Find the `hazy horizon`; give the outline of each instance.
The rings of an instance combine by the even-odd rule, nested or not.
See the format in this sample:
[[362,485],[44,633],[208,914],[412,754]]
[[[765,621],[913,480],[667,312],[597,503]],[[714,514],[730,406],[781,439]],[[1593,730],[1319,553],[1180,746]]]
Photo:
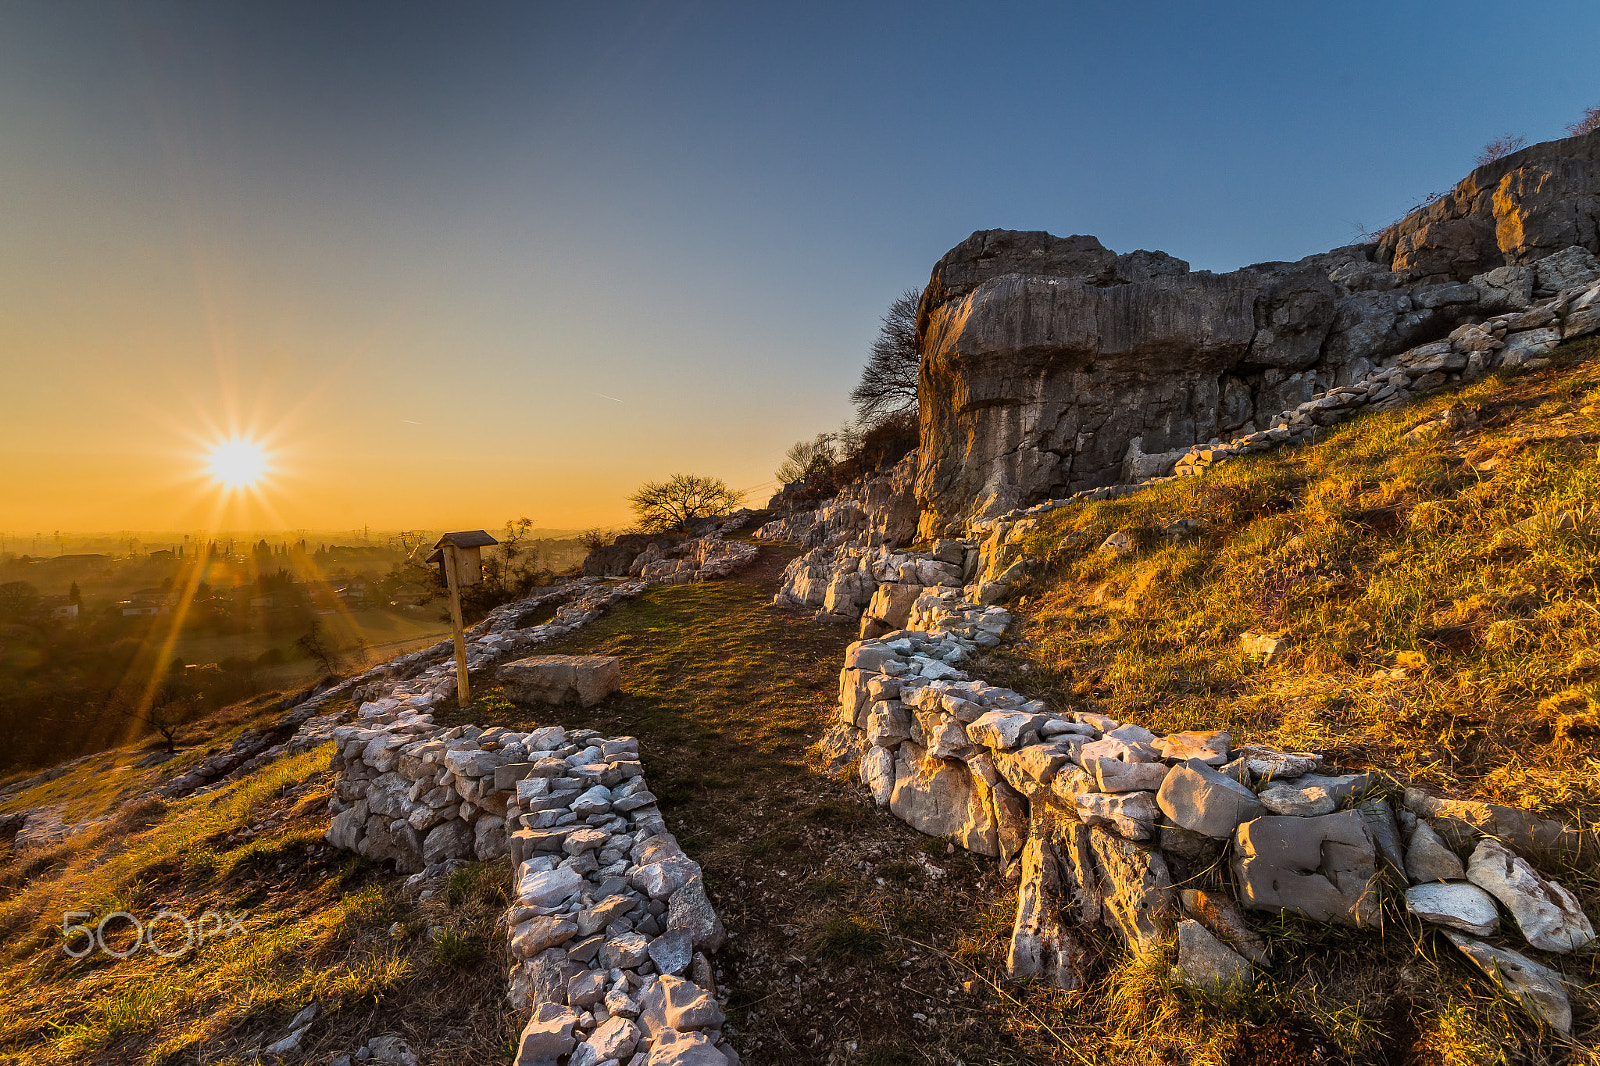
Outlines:
[[[1480,145],[1506,132],[1550,140],[1600,99],[1581,26],[1600,24],[1596,10],[1573,3],[1537,5],[1505,25],[1491,4],[1456,4],[1448,20],[1427,9],[1356,2],[1333,13],[1244,3],[1073,8],[1053,4],[699,7],[281,3],[10,4],[0,10],[0,171],[10,208],[0,218],[0,343],[11,404],[0,424],[0,529],[492,527],[523,514],[553,529],[628,525],[627,495],[643,481],[682,471],[721,477],[760,507],[787,445],[838,426],[883,310],[974,229],[1003,227],[1097,234],[1112,249],[1158,248],[1209,270],[1298,257],[1346,243],[1466,174]],[[222,494],[203,473],[206,447],[232,435],[258,439],[272,467],[255,491]],[[1538,54],[1541,77],[1443,80],[1415,49],[1419,40],[1458,69],[1498,69],[1507,54]]]

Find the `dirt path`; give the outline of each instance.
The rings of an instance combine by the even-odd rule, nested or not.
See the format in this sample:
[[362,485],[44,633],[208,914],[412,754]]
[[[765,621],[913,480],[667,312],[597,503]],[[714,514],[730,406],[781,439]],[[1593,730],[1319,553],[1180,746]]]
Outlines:
[[805,749],[821,737],[835,706],[838,669],[852,631],[770,605],[783,566],[797,551],[764,545],[758,561],[731,580],[653,589],[568,639],[547,647],[549,653],[617,655],[624,660],[624,690],[587,712],[565,707],[552,716],[564,724],[638,736],[646,772],[673,832],[705,871],[706,880],[731,939],[717,961],[730,994],[729,1027],[747,1064],[870,1064],[1047,1062],[1053,1057],[1036,1043],[1037,1033],[1006,1019],[985,983],[958,958],[986,973],[998,957],[997,936],[1009,936],[1010,891],[992,862],[950,852],[946,842],[922,836],[871,805],[862,788],[820,774]]

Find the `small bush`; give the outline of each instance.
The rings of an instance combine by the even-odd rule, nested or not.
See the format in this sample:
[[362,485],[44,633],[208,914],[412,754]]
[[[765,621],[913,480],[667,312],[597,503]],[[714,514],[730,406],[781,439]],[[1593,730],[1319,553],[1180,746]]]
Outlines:
[[842,916],[828,921],[812,938],[813,950],[822,958],[842,958],[846,957],[869,958],[881,955],[884,947],[884,938],[880,930],[867,920],[858,916]]
[[434,934],[431,950],[432,960],[435,965],[444,968],[466,968],[487,958],[486,944],[481,936],[452,929],[443,929]]
[[1480,167],[1496,161],[1524,148],[1528,145],[1526,138],[1510,134],[1506,134],[1491,141],[1483,147],[1475,158],[1475,165]]

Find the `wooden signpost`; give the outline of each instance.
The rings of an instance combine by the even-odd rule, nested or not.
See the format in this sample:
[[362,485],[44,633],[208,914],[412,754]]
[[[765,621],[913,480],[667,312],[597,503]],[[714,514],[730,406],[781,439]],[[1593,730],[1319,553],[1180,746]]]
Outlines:
[[481,549],[499,542],[482,529],[444,534],[427,561],[438,564],[448,590],[453,634],[459,704],[464,708],[471,703],[460,592],[462,587],[479,584],[482,580]]

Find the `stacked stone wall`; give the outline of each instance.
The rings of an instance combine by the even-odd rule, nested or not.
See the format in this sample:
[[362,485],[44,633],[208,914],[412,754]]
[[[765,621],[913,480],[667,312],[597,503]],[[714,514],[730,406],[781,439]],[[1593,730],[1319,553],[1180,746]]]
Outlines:
[[[1272,965],[1271,952],[1244,916],[1245,912],[1284,913],[1358,929],[1376,929],[1389,903],[1440,927],[1465,956],[1555,1030],[1570,1031],[1571,1014],[1560,974],[1511,947],[1482,940],[1510,930],[1533,949],[1564,954],[1581,949],[1595,938],[1590,921],[1571,892],[1536,869],[1534,862],[1580,851],[1584,835],[1516,808],[1441,799],[1368,773],[1340,773],[1320,754],[1234,744],[1227,731],[1194,731],[1163,735],[1098,714],[1066,712],[970,677],[960,667],[975,651],[998,642],[1011,619],[1006,611],[947,592],[920,596],[909,628],[853,643],[841,668],[837,719],[821,744],[833,770],[854,769],[876,803],[917,829],[997,860],[1020,890],[1007,966],[1012,977],[1044,979],[1070,991],[1086,985],[1088,957],[1081,927],[1107,926],[1136,954],[1177,942],[1175,977],[1202,988],[1220,990]],[[1219,866],[1227,871],[1223,892],[1183,888]]]

